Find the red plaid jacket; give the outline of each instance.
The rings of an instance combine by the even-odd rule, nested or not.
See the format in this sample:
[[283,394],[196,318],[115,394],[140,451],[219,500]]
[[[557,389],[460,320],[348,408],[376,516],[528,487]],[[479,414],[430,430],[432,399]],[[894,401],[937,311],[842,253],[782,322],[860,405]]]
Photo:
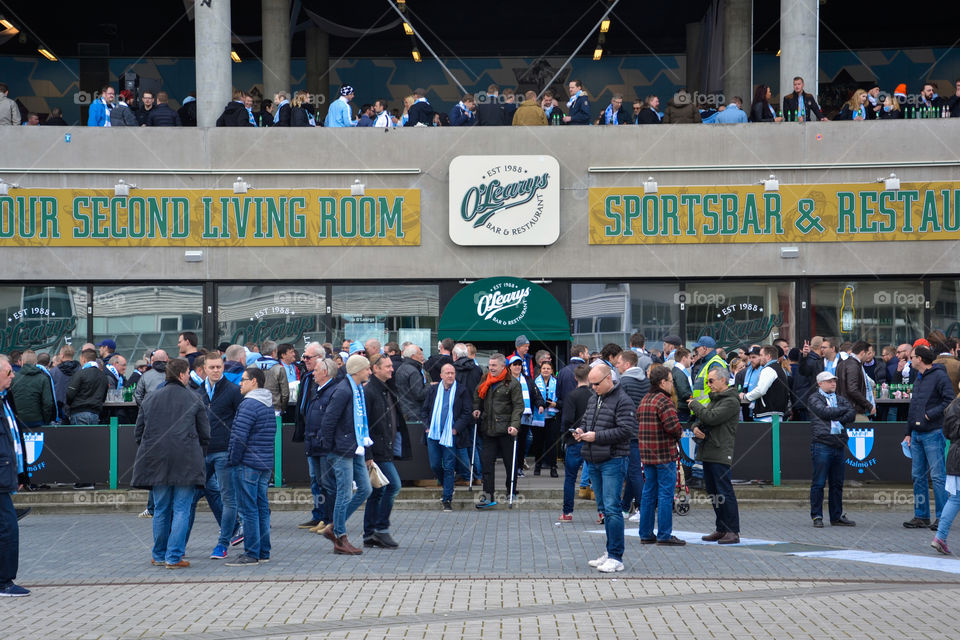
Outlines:
[[637,415],[639,426],[639,449],[642,462],[646,465],[657,465],[676,461],[678,456],[678,444],[682,430],[676,409],[669,395],[657,390],[649,393],[643,397],[637,410]]

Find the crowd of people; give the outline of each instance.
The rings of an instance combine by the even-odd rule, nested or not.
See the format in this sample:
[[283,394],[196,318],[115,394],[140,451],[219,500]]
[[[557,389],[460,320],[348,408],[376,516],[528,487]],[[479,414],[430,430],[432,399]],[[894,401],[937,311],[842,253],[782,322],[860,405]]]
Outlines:
[[[236,90],[216,122],[216,126],[261,127],[356,127],[507,126],[612,125],[691,123],[801,122],[833,119],[852,121],[960,117],[960,78],[955,83],[954,95],[940,96],[935,82],[924,83],[919,94],[907,94],[907,85],[902,83],[891,92],[883,92],[878,82],[854,90],[836,113],[825,115],[815,96],[805,91],[804,79],[798,76],[793,79],[793,91],[776,102],[768,85],[758,85],[747,109],[741,96],[701,96],[680,88],[662,108],[660,98],[652,94],[632,101],[632,110],[628,110],[622,93],[613,93],[609,103],[595,113],[588,93],[579,80],[570,80],[565,97],[549,89],[541,95],[534,91],[517,92],[491,84],[484,93],[465,94],[449,112],[435,111],[427,99],[427,90],[419,88],[394,107],[382,98],[356,105],[354,87],[344,84],[328,106],[325,118],[320,117],[321,100],[306,91],[280,92],[258,101],[245,91]],[[128,89],[119,91],[107,84],[90,103],[86,126],[105,127],[130,126],[197,126],[196,94],[185,97],[178,110],[171,109],[166,91],[143,90],[137,95]],[[7,85],[0,83],[0,125],[67,125],[59,108],[54,108],[45,120],[8,97]]]
[[[101,424],[116,410],[136,424],[137,451],[131,485],[150,489],[150,502],[141,517],[153,518],[152,565],[174,569],[191,566],[183,557],[199,500],[206,498],[220,530],[210,557],[231,566],[257,565],[271,560],[270,510],[266,491],[274,470],[275,438],[281,420],[295,423],[293,441],[303,443],[314,502],[309,519],[298,526],[327,538],[337,554],[358,555],[364,551],[347,538],[348,520],[363,505],[362,547],[399,547],[391,532],[391,512],[402,482],[395,461],[411,458],[413,446],[425,446],[432,471],[442,491],[439,509],[451,512],[456,486],[483,485],[475,507],[482,512],[515,500],[525,470],[559,477],[558,464],[564,464],[562,522],[571,522],[578,476],[581,498],[594,500],[607,537],[605,553],[589,563],[603,573],[623,570],[625,518],[638,522],[641,545],[684,546],[671,530],[678,463],[696,467],[715,513],[715,529],[702,540],[730,545],[740,542],[740,516],[731,476],[737,427],[741,421],[803,420],[810,423],[812,475],[809,510],[813,528],[823,528],[823,490],[829,485],[829,521],[832,526],[856,526],[842,508],[845,447],[854,423],[895,417],[878,410],[877,391],[893,383],[913,385],[906,421],[903,449],[911,457],[915,516],[903,526],[937,531],[931,546],[947,555],[949,529],[960,508],[960,363],[957,340],[935,331],[911,344],[883,347],[878,357],[872,344],[816,336],[791,349],[786,340],[724,351],[706,334],[688,348],[679,336],[665,336],[662,351],[647,351],[644,335],[634,333],[627,348],[611,343],[592,354],[585,345],[572,345],[568,364],[560,368],[548,350],[531,351],[528,338],[518,335],[512,354],[494,353],[480,366],[475,346],[443,339],[429,360],[418,344],[345,341],[337,351],[331,344],[309,343],[299,354],[292,344],[222,344],[210,351],[199,348],[196,333],[180,333],[176,359],[159,349],[150,351],[130,369],[112,339],[82,346],[79,357],[69,344],[54,355],[27,350],[0,356],[0,397],[6,420],[0,452],[0,596],[27,595],[16,583],[19,529],[11,495],[32,482],[26,472],[24,432],[50,423]],[[678,444],[685,431],[697,442],[695,459],[683,459]],[[106,401],[109,389],[128,393],[135,408]],[[498,458],[504,469],[503,494],[495,488]],[[228,558],[230,547],[243,543],[243,553]],[[932,484],[935,509],[931,511],[928,482]]]

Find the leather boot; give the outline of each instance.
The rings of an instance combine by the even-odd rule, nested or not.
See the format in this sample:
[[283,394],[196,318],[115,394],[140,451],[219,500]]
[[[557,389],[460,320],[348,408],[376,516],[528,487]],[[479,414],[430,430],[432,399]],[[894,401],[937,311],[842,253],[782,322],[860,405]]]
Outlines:
[[337,543],[337,538],[333,532],[333,528],[332,524],[328,524],[325,528],[318,532],[336,545]]
[[702,541],[712,542],[720,541],[719,540],[724,537],[724,532],[716,531],[716,530],[710,534],[702,536]]
[[334,544],[334,553],[348,555],[362,555],[362,550],[355,547],[349,542],[345,534],[340,536]]

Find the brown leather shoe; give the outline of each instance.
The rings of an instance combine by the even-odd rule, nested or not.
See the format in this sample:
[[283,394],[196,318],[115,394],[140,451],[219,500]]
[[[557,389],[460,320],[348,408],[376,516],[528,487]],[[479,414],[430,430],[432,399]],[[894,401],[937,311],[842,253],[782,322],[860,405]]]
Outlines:
[[346,535],[343,535],[338,538],[334,545],[334,553],[348,555],[362,555],[362,550],[355,547],[349,542]]
[[318,532],[336,545],[337,539],[333,531],[333,525],[329,523],[326,527]]
[[182,560],[174,564],[168,563],[165,565],[167,569],[178,569],[190,567],[190,562],[186,560]]
[[469,486],[469,481],[467,480],[458,479],[454,482],[455,486],[459,486],[464,487]]
[[713,533],[706,535],[702,536],[702,541],[713,542],[719,541],[720,539],[724,537],[724,533],[719,531],[714,531]]
[[737,544],[741,541],[738,533],[731,532],[727,532],[718,540],[718,544]]

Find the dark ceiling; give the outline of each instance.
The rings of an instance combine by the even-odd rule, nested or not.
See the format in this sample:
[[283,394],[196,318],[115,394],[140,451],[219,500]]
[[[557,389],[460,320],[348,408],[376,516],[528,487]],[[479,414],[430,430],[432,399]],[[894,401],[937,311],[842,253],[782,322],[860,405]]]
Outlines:
[[[506,56],[569,55],[586,35],[608,5],[608,0],[559,0],[482,2],[457,0],[408,0],[409,18],[440,56]],[[0,0],[0,14],[28,36],[25,44],[15,38],[0,46],[0,55],[36,55],[39,40],[60,57],[76,57],[79,43],[108,44],[111,57],[191,57],[194,49],[194,27],[186,13],[184,0],[72,3]],[[913,10],[898,2],[844,2],[830,0],[821,6],[820,46],[821,50],[955,46],[960,32],[960,2],[929,3],[930,11]],[[648,1],[622,0],[613,11],[613,25],[606,39],[605,51],[610,55],[683,53],[685,46],[685,23],[701,20],[711,0]],[[385,0],[362,3],[319,0],[291,2],[342,25],[360,29],[390,23],[396,17]],[[409,55],[412,41],[398,28],[360,39],[330,37],[330,56],[393,57]],[[773,52],[779,48],[779,2],[771,0],[754,1],[755,50]],[[232,0],[232,29],[237,36],[259,37],[261,12],[259,2]],[[293,37],[292,56],[303,57],[305,37],[302,31]],[[236,45],[241,57],[261,54],[259,44]],[[589,54],[597,37],[592,36],[581,54]],[[296,23],[306,22],[306,14],[300,10]]]

